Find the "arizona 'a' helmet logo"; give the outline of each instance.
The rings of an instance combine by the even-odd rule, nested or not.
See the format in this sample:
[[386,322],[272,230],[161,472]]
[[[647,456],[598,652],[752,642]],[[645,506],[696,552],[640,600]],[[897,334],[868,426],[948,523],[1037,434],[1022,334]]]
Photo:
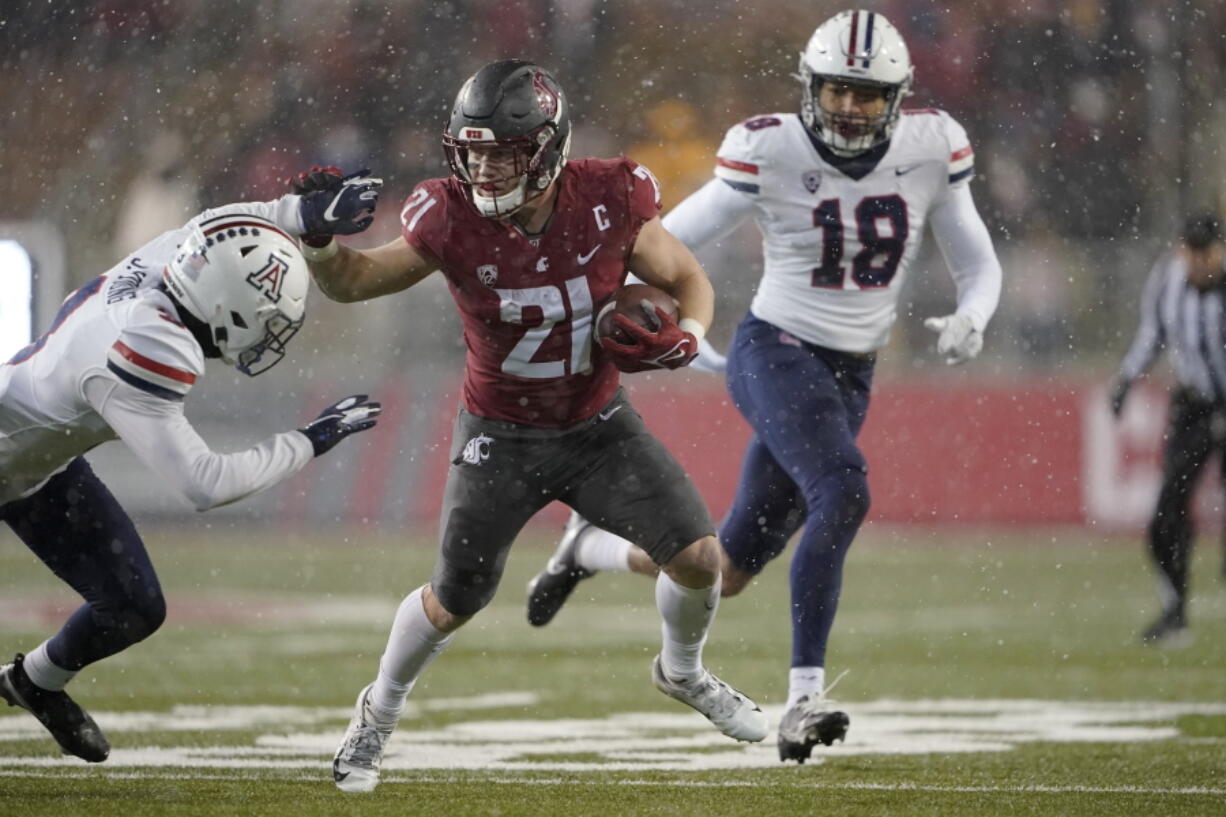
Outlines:
[[274,303],[280,300],[282,288],[288,268],[287,262],[273,254],[270,254],[266,265],[260,269],[249,274],[246,279],[248,283],[260,291]]

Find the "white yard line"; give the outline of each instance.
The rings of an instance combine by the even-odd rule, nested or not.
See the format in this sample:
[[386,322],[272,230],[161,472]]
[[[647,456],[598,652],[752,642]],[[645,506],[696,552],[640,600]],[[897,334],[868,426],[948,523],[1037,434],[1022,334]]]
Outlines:
[[[494,776],[490,777],[416,776],[398,776],[382,778],[381,785],[411,784],[416,785],[452,785],[470,783],[529,786],[584,786],[679,787],[713,789],[734,788],[786,788],[812,790],[907,791],[935,793],[1068,794],[1125,794],[1175,796],[1226,796],[1226,788],[1191,787],[1173,788],[1154,788],[1135,786],[1059,786],[1037,785],[999,786],[952,786],[893,783],[848,782],[842,783],[731,780],[713,781],[647,780],[636,779],[614,780],[587,780],[575,777],[551,778]],[[187,774],[132,771],[110,772],[103,770],[50,772],[0,769],[0,778],[143,780],[171,780],[250,781],[257,776],[250,774]],[[266,779],[270,782],[318,782],[328,779],[325,773],[306,775],[280,775]]]

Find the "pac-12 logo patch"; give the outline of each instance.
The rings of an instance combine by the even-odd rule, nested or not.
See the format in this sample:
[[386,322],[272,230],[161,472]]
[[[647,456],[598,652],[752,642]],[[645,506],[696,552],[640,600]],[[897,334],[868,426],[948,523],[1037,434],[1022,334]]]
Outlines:
[[477,267],[476,272],[478,278],[481,283],[488,287],[492,287],[496,282],[498,277],[498,273],[496,265],[489,264]]
[[279,302],[286,272],[288,271],[288,264],[274,254],[270,254],[266,265],[260,269],[249,274],[246,279],[248,283],[260,291],[274,302]]
[[811,193],[816,193],[821,184],[821,172],[817,170],[812,170],[802,173],[802,181],[807,191]]

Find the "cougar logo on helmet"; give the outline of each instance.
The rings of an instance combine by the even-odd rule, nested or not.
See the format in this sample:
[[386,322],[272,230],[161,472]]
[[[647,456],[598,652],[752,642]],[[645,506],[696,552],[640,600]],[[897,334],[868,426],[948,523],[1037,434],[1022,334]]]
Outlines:
[[455,101],[448,127],[442,141],[453,176],[467,188],[471,202],[483,216],[504,220],[547,190],[563,169],[569,151],[571,128],[568,100],[556,80],[542,67],[520,60],[503,60],[486,65],[464,83]]
[[559,106],[558,95],[549,85],[544,74],[538,71],[533,76],[533,85],[540,110],[545,117],[552,119],[556,116]]

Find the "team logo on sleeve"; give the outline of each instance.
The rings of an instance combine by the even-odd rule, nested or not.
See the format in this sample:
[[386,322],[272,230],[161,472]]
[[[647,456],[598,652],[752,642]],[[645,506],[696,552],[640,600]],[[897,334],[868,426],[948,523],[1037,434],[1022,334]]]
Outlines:
[[818,170],[810,170],[802,173],[802,182],[807,191],[812,194],[817,192],[821,184],[822,178],[822,173]]
[[496,265],[489,264],[476,267],[476,274],[480,282],[487,287],[493,287],[497,281],[498,275],[498,271]]
[[275,303],[279,301],[283,285],[288,268],[288,264],[274,254],[270,254],[267,265],[247,276],[246,281],[260,291]]

